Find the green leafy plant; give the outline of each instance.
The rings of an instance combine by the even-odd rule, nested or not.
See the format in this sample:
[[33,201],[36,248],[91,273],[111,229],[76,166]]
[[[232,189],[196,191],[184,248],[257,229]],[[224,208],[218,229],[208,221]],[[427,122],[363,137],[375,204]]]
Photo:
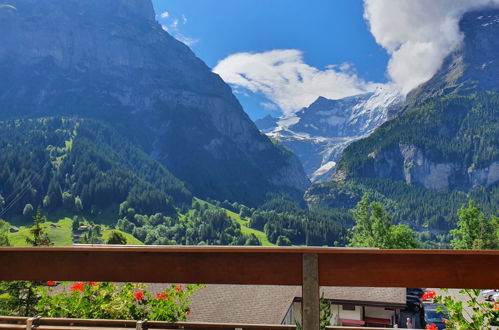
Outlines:
[[[479,298],[480,290],[464,289],[459,291],[459,292],[467,297],[466,303],[470,309],[466,309],[463,305],[463,301],[458,301],[449,296],[439,296],[435,297],[434,302],[440,305],[437,309],[438,313],[444,311],[448,315],[448,319],[446,319],[446,329],[452,329],[459,330],[464,329],[471,330],[490,329],[491,326],[499,326],[499,306],[497,303],[485,302],[479,302]],[[444,292],[448,292],[446,289]]]
[[148,291],[146,285],[127,283],[121,286],[107,282],[102,283],[96,282],[78,282],[69,287],[67,283],[61,283],[68,287],[64,292],[56,293],[53,287],[55,282],[47,282],[48,286],[40,286],[37,291],[40,297],[37,307],[38,315],[49,317],[100,319],[131,319],[138,320],[143,319],[173,322],[186,320],[186,316],[190,314],[189,299],[194,292],[201,286],[198,285],[172,285],[161,292],[154,295]]

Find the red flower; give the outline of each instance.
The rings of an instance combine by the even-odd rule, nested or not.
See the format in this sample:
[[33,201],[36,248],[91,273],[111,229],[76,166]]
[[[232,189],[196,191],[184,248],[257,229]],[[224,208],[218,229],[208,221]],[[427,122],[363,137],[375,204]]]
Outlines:
[[499,302],[494,302],[493,305],[493,309],[495,310],[499,310]]
[[90,281],[86,283],[87,285],[94,286],[98,286],[99,285],[98,282]]
[[434,324],[429,324],[431,325],[427,325],[425,328],[425,329],[430,330],[438,330],[438,327]]
[[78,283],[74,283],[74,285],[69,289],[72,291],[84,291],[85,284],[80,282],[76,282]]
[[422,296],[422,300],[424,301],[425,300],[434,299],[436,296],[436,292],[434,291],[425,291]]
[[188,308],[186,314],[186,315],[190,315],[191,312],[190,308]]
[[141,300],[145,298],[145,296],[143,292],[139,290],[140,291],[136,291],[134,295],[136,301],[137,300]]
[[53,281],[47,281],[47,285],[50,286],[54,286],[57,284]]
[[165,292],[161,293],[156,294],[156,299],[158,300],[162,299],[165,300],[167,295],[167,293]]
[[182,285],[178,285],[176,288],[176,291],[180,291],[184,288],[183,287]]

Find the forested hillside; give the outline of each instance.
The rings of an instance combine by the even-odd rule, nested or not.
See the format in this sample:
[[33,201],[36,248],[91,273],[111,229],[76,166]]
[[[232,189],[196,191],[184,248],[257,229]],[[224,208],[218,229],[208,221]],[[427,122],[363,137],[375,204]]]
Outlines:
[[79,213],[96,216],[105,209],[118,216],[119,205],[124,202],[131,208],[142,214],[153,214],[159,212],[166,214],[176,214],[175,207],[190,206],[192,196],[183,183],[170,174],[168,170],[132,144],[124,137],[108,126],[90,120],[61,118],[43,118],[0,122],[0,161],[2,165],[0,172],[1,217],[19,217],[23,213],[29,220],[33,209],[40,205],[48,212],[63,211],[70,213]]
[[407,184],[403,182],[387,179],[368,178],[351,180],[344,182],[332,182],[315,185],[309,189],[305,196],[311,206],[320,206],[340,210],[352,209],[360,201],[363,194],[367,193],[373,200],[378,201],[387,207],[388,211],[392,214],[394,223],[405,223],[419,231],[431,231],[437,233],[447,233],[456,226],[457,212],[461,206],[465,204],[471,199],[488,215],[496,215],[499,202],[499,187],[488,188],[478,187],[467,192],[457,191],[437,191]]

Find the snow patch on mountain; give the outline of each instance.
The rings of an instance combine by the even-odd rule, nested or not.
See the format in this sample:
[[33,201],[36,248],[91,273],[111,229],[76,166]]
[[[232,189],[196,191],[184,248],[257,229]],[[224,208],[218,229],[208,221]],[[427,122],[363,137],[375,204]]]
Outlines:
[[[404,101],[404,97],[393,84],[380,85],[374,92],[357,95],[335,100],[320,97],[308,107],[302,109],[293,115],[279,118],[260,120],[256,121],[257,126],[270,137],[278,141],[293,151],[301,160],[308,176],[314,182],[321,182],[329,180],[337,162],[341,156],[343,150],[351,143],[368,135],[396,113],[396,106]],[[274,126],[269,125],[270,122],[275,122]]]

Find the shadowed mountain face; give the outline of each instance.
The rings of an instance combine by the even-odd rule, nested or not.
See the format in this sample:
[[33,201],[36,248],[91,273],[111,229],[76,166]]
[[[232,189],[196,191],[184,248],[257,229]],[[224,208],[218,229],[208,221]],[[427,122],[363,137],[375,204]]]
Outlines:
[[281,190],[295,192],[304,190],[309,182],[297,158],[287,151],[274,145],[268,138],[260,133],[245,113],[227,85],[215,74],[185,45],[171,37],[155,20],[155,14],[150,0],[10,0],[17,10],[3,10],[0,14],[0,76],[0,119],[52,116],[73,116],[97,119],[112,125],[138,144],[145,151],[166,166],[176,176],[185,182],[192,192],[202,197],[233,200],[253,204],[261,202],[266,192]]
[[464,36],[463,44],[446,58],[441,68],[432,79],[420,86],[408,95],[404,110],[397,118],[382,125],[372,135],[349,146],[338,166],[336,179],[377,178],[397,180],[435,190],[467,190],[477,187],[497,185],[499,181],[499,110],[499,64],[498,60],[499,48],[499,10],[495,9],[466,13],[459,24]]

